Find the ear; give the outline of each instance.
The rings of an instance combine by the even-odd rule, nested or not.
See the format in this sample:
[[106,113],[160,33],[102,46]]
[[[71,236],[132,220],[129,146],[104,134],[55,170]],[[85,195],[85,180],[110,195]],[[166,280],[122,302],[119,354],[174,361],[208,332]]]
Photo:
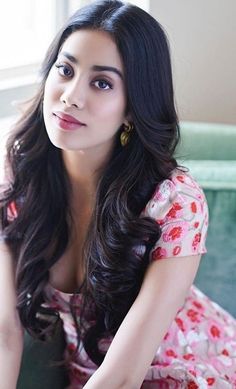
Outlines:
[[132,115],[128,114],[125,119],[124,122],[125,125],[127,125],[133,121],[131,116]]

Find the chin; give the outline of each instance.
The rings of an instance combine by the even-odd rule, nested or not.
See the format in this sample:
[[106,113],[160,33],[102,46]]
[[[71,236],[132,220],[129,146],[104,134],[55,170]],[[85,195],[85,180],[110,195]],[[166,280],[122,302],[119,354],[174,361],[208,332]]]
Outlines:
[[50,141],[56,148],[67,151],[82,151],[89,148],[89,146],[82,146],[81,144],[77,144],[74,142],[70,141],[66,141],[53,137],[49,137]]

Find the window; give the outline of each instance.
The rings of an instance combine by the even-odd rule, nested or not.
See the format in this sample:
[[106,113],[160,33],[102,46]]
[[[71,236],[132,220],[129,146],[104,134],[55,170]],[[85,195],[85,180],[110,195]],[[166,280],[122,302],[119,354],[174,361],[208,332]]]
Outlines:
[[[92,2],[94,0],[49,0],[45,1],[33,0],[8,0],[2,4],[0,16],[0,45],[1,49],[0,64],[0,99],[1,103],[0,118],[13,115],[17,112],[12,103],[25,100],[33,94],[37,84],[37,75],[40,64],[51,41],[55,34],[69,15],[71,15],[75,10],[84,5]],[[143,8],[148,11],[149,4],[149,0],[133,0],[129,1]]]
[[55,29],[55,24],[53,16],[53,1],[49,1],[45,2],[36,0],[12,0],[4,3],[3,10],[1,10],[0,19],[1,52],[5,54],[0,56],[0,68],[2,69],[21,66],[26,64],[39,62],[43,55],[48,44],[48,40],[53,36]]
[[50,42],[58,29],[64,20],[67,8],[67,2],[63,0],[49,0],[45,1],[31,0],[9,0],[1,6],[0,21],[0,45],[1,49],[0,64],[0,98],[1,104],[0,117],[12,115],[16,113],[12,103],[26,99],[32,95],[36,86],[37,75],[40,64]]

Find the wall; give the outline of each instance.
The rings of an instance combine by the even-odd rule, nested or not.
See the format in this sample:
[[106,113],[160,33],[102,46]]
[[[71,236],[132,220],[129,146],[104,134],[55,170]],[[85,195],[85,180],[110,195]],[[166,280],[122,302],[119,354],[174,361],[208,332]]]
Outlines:
[[150,13],[161,23],[168,35],[171,47],[173,66],[173,71],[177,105],[180,119],[185,120],[202,121],[235,124],[236,120],[236,0],[150,0]]

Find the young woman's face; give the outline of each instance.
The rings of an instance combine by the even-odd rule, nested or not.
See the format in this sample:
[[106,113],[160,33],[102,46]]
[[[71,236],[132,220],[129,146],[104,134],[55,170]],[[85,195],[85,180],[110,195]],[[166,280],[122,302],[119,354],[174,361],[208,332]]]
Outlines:
[[51,141],[55,146],[65,150],[77,150],[101,147],[108,151],[113,144],[115,134],[122,123],[128,123],[125,117],[126,105],[126,97],[123,76],[123,68],[121,58],[116,46],[108,33],[100,31],[79,30],[69,36],[62,46],[57,59],[50,71],[45,85],[44,102],[44,118],[47,132]]

